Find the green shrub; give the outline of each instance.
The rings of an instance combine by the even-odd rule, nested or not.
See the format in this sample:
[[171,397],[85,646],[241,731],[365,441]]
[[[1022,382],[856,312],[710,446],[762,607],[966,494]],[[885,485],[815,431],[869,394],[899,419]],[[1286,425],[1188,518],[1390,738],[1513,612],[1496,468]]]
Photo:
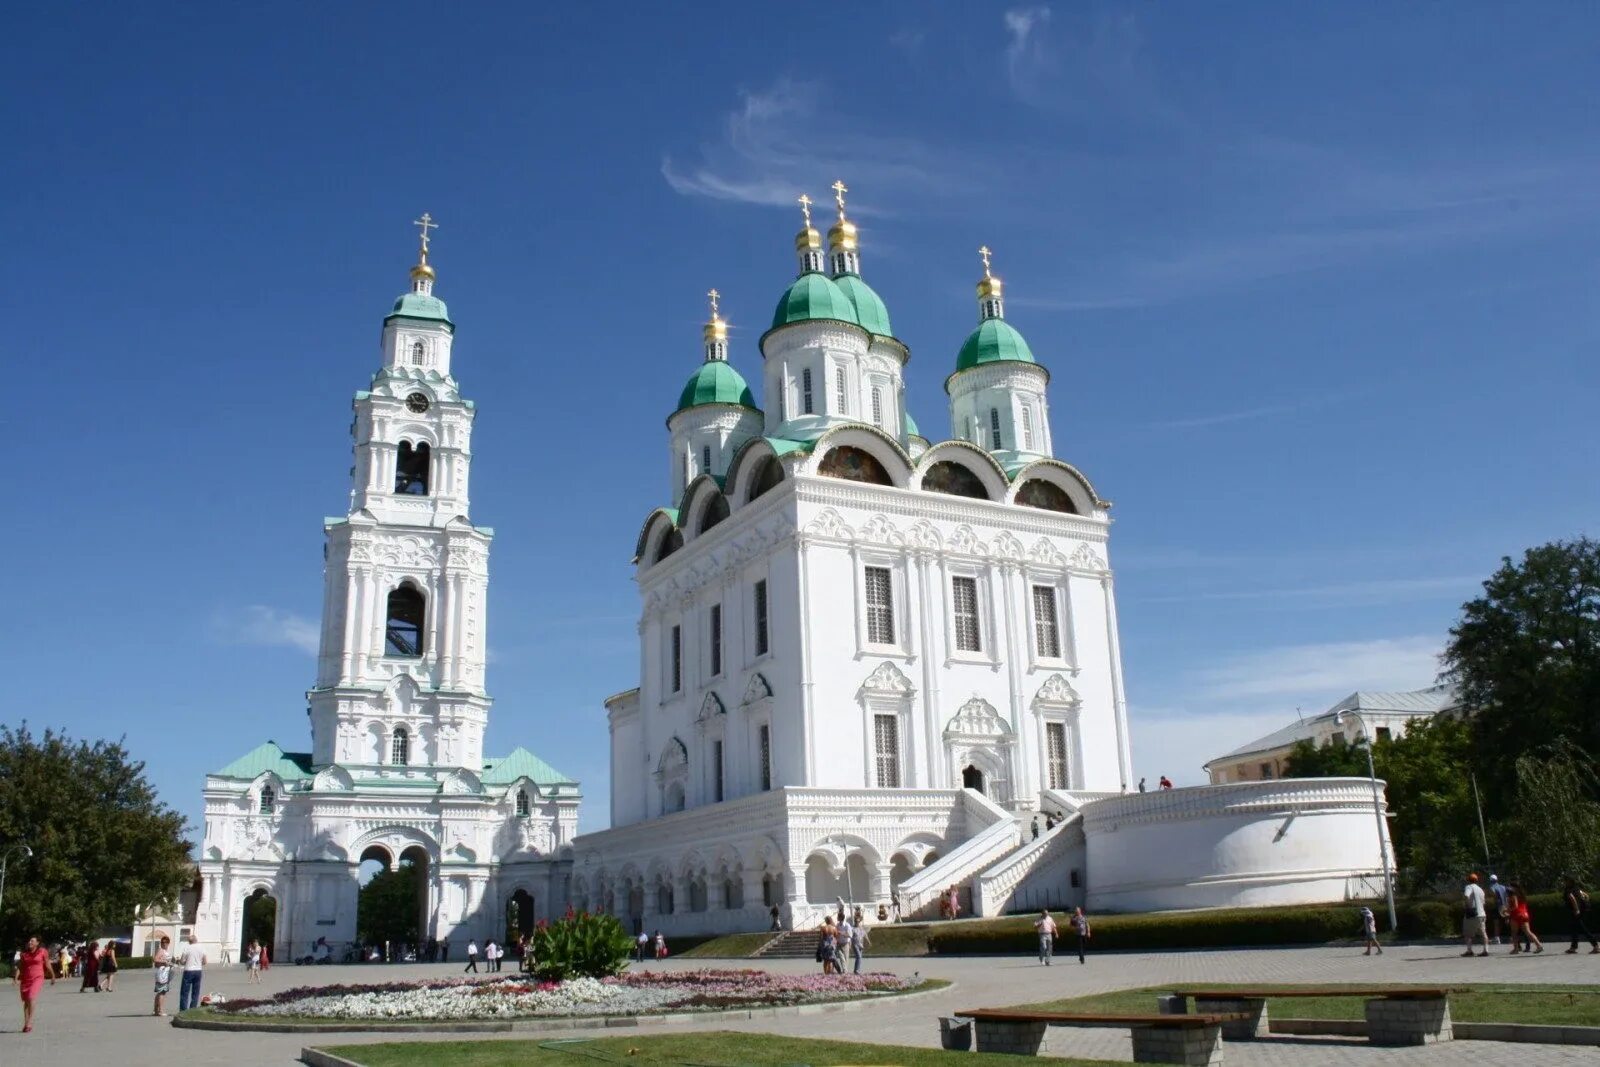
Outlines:
[[118,962],[119,970],[149,970],[152,966],[152,956],[131,956],[129,957],[119,957]]
[[535,929],[529,942],[529,950],[535,959],[533,973],[543,980],[560,981],[574,977],[604,977],[616,974],[625,968],[633,946],[633,939],[614,916],[581,912],[553,923],[540,923]]

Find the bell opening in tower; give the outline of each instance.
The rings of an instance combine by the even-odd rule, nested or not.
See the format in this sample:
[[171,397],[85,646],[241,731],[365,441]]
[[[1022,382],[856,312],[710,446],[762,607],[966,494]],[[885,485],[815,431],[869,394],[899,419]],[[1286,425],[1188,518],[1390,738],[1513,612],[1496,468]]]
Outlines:
[[425,612],[425,598],[420,590],[409,582],[402,584],[390,593],[387,600],[386,641],[386,655],[399,657],[418,658],[423,655],[423,623]]

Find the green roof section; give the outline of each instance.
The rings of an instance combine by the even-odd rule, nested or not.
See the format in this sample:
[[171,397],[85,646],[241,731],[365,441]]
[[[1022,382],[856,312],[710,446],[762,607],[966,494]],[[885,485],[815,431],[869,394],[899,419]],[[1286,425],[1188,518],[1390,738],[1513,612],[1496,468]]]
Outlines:
[[908,410],[904,417],[904,423],[905,431],[908,437],[923,437],[916,422]]
[[743,376],[723,360],[709,360],[701,365],[686,383],[680,395],[677,411],[708,404],[726,404],[742,406],[758,410],[752,391]]
[[991,318],[983,321],[964,342],[959,351],[956,370],[960,371],[995,362],[1017,362],[1036,363],[1028,345],[1019,332],[1002,319]]
[[878,295],[858,274],[841,274],[832,279],[850,300],[860,325],[874,335],[893,336],[886,305]]
[[833,320],[861,326],[853,301],[834,280],[818,272],[808,272],[801,275],[785,290],[776,307],[772,322],[773,329],[798,322],[816,320]]
[[776,437],[765,437],[764,439],[772,448],[776,455],[781,456],[798,451],[810,452],[812,442]]
[[268,741],[214,773],[212,776],[241,779],[253,779],[266,772],[273,772],[283,781],[299,780],[311,777],[311,753],[286,753],[274,742]]
[[504,758],[486,760],[480,780],[486,785],[508,785],[522,777],[526,777],[538,785],[577,785],[572,779],[556,770],[520,745]]
[[444,301],[432,295],[415,292],[408,292],[396,299],[391,312],[385,319],[400,317],[422,320],[443,322],[453,330],[454,325],[449,317],[447,307]]

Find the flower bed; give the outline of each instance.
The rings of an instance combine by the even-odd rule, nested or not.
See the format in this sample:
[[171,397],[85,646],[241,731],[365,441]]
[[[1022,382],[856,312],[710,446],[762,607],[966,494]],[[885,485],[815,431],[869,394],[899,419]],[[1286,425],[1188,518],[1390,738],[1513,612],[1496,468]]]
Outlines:
[[534,982],[514,977],[470,981],[466,979],[296,988],[262,1000],[233,1000],[216,1007],[233,1016],[347,1020],[490,1020],[584,1016],[635,1015],[796,1005],[896,994],[922,985],[922,979],[908,979],[889,974],[841,975],[785,975],[756,970],[705,970],[679,973],[637,972],[602,979],[578,978],[559,983]]

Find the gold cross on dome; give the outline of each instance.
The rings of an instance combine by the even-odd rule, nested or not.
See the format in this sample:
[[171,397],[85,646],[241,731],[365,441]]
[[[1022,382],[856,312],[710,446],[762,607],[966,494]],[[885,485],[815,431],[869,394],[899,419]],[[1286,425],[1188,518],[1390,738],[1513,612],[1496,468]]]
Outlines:
[[428,229],[438,228],[438,224],[433,222],[430,213],[424,212],[420,219],[412,221],[421,231],[421,250],[424,255],[429,251],[429,242]]
[[811,224],[810,209],[813,202],[811,198],[806,194],[802,194],[798,197],[798,201],[802,207],[805,228],[810,228]]
[[840,180],[836,180],[831,187],[835,194],[835,200],[837,205],[840,218],[843,219],[845,215],[845,200],[844,195],[848,190],[846,185]]
[[992,253],[990,249],[986,246],[981,246],[978,251],[982,260],[986,277],[991,277],[990,260]]
[[717,320],[719,313],[719,306],[720,294],[718,290],[714,288],[709,290],[707,294],[710,301],[711,316],[713,320]]

